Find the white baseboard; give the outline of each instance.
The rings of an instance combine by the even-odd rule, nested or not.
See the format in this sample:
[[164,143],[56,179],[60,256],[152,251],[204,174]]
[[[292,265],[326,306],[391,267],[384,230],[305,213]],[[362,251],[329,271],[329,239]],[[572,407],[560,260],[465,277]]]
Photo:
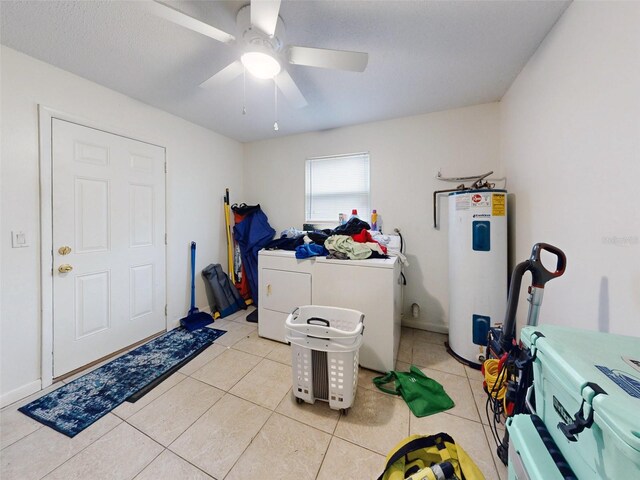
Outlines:
[[411,317],[404,317],[402,321],[402,326],[435,332],[437,333],[448,334],[448,327],[444,325],[440,324],[436,324],[428,322],[422,321],[419,319],[415,319]]
[[4,394],[0,395],[0,408],[2,408],[26,397],[41,390],[42,386],[41,380],[36,380]]

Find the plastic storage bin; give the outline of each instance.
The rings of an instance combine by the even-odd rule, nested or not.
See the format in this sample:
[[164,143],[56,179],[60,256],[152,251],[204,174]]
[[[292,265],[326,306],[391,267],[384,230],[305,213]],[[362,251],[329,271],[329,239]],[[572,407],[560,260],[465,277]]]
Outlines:
[[311,305],[298,307],[286,319],[286,339],[291,343],[293,392],[297,402],[313,403],[317,400],[327,401],[332,409],[338,409],[345,415],[352,404],[356,390],[358,378],[358,355],[364,328],[364,313],[355,310],[333,307]]

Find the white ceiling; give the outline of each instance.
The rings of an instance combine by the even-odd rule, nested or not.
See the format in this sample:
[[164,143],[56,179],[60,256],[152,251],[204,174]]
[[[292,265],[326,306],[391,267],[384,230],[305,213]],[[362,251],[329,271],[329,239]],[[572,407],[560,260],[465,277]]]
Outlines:
[[[146,1],[1,1],[0,6],[2,44],[232,138],[243,142],[437,111],[499,100],[570,2],[560,1],[323,1],[282,0],[280,15],[286,27],[286,44],[369,52],[369,65],[363,74],[292,65],[287,68],[310,105],[302,109],[292,109],[280,95],[278,105],[279,132],[274,132],[274,86],[272,81],[246,78],[246,115],[242,115],[243,76],[211,91],[199,88],[199,84],[239,57],[236,49],[153,16]],[[235,13],[249,1],[179,1],[167,2],[194,17],[235,35]]]

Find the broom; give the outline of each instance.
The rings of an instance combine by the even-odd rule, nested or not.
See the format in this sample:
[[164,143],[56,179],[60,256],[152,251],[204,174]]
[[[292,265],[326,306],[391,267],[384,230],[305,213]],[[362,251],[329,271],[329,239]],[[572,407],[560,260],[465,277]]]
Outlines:
[[199,312],[198,308],[195,305],[195,269],[196,247],[196,243],[191,241],[191,305],[189,310],[187,316],[180,320],[180,324],[189,331],[192,331],[203,327],[214,322],[211,315],[204,312]]

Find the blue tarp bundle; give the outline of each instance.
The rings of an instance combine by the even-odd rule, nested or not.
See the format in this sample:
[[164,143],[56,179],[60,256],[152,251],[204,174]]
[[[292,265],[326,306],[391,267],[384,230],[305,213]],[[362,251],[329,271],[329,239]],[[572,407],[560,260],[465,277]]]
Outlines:
[[255,207],[247,207],[250,211],[246,214],[242,220],[234,226],[234,237],[240,248],[242,261],[249,284],[253,302],[257,307],[258,303],[258,254],[259,250],[267,246],[277,232],[269,225],[267,216],[261,210],[259,204]]

